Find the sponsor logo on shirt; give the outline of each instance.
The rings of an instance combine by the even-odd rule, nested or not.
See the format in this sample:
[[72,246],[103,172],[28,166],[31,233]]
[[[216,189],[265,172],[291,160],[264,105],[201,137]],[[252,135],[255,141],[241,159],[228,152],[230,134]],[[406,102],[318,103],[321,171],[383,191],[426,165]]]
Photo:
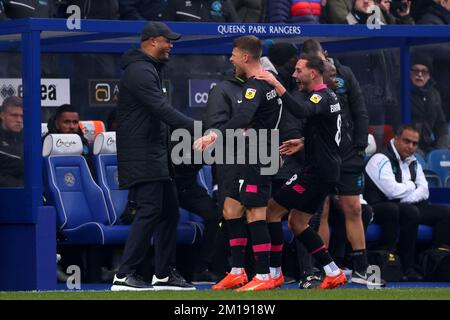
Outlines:
[[318,94],[314,94],[310,97],[310,101],[312,101],[312,102],[317,104],[318,103],[322,100],[322,97]]
[[256,93],[256,89],[250,88],[249,87],[246,91],[245,96],[246,99],[252,99],[254,98]]

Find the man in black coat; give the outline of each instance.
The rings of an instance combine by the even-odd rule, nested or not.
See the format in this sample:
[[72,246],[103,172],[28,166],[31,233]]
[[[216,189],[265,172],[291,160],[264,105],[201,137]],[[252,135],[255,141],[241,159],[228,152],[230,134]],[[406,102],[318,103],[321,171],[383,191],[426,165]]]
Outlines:
[[164,20],[167,4],[167,0],[119,0],[119,5],[120,19],[125,20],[138,20],[159,21]]
[[431,77],[433,63],[431,58],[423,53],[415,53],[412,57],[410,73],[410,77],[412,85],[411,96],[411,114],[413,126],[420,132],[420,139],[418,151],[423,157],[429,152],[436,148],[448,148],[450,145],[450,138],[447,131],[447,125],[445,116],[443,110],[442,102],[440,94],[436,88],[434,80]]
[[[137,210],[124,251],[120,268],[114,279],[111,291],[128,290],[195,290],[193,286],[187,283],[170,264],[174,261],[176,245],[176,230],[179,214],[179,209],[175,186],[173,181],[168,142],[169,136],[168,125],[174,128],[185,128],[193,131],[194,121],[180,113],[169,105],[162,86],[161,69],[163,65],[169,58],[170,51],[173,46],[170,40],[178,40],[181,35],[173,32],[162,22],[151,22],[143,30],[141,36],[141,47],[131,49],[122,56],[122,67],[124,71],[119,88],[120,92],[117,116],[117,144],[119,183],[121,188],[129,188],[134,194],[137,205]],[[152,285],[142,280],[139,270],[150,247],[150,241],[152,234],[155,248],[155,273],[152,281]]]
[[446,25],[450,24],[450,0],[433,0],[425,10],[425,12],[421,18],[417,23],[419,24],[438,25]]
[[23,187],[24,181],[23,144],[23,114],[22,99],[12,96],[5,99],[1,107],[0,118],[1,119],[0,126],[0,187]]
[[193,0],[189,1],[181,0],[169,0],[167,8],[167,20],[172,21],[199,22],[215,22],[219,23],[224,22],[238,22],[238,16],[231,0]]

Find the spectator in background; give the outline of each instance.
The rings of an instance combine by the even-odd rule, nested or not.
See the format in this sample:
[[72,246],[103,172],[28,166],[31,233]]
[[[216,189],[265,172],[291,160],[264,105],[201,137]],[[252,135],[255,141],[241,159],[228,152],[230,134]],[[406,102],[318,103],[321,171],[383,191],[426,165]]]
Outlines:
[[267,22],[270,23],[286,23],[289,18],[291,14],[290,11],[291,1],[289,0],[278,0],[276,1],[268,1],[267,4]]
[[238,22],[238,16],[231,0],[192,0],[188,1],[182,0],[169,0],[168,5],[167,20],[172,21],[201,22]]
[[23,187],[24,183],[23,142],[23,112],[22,99],[12,95],[4,100],[1,107],[0,118],[0,187]]
[[348,23],[346,19],[347,15],[352,11],[354,0],[327,0],[327,2],[324,9],[323,16],[326,22],[330,24],[346,24]]
[[245,23],[261,23],[265,22],[266,4],[266,0],[232,0],[235,9],[238,17],[238,22]]
[[164,20],[164,16],[166,11],[167,5],[168,0],[119,0],[119,5],[120,19],[125,20],[138,20],[159,21]]
[[[346,17],[347,23],[351,25],[358,24],[374,24],[385,25],[386,21],[381,13],[381,8],[379,17],[377,17],[377,13],[374,9],[376,5],[374,0],[355,0],[353,6],[351,10]],[[375,13],[375,19],[372,21],[368,19],[374,15]]]
[[[434,0],[414,0],[412,4],[411,11],[411,15],[416,22],[420,20],[421,18],[425,13],[428,6]],[[398,2],[402,0],[394,0],[393,4],[397,3]]]
[[4,0],[0,0],[0,20],[5,20],[7,18],[5,12],[3,1]]
[[322,11],[321,0],[302,0],[298,1],[291,0],[291,5],[290,9],[291,15],[290,19],[287,21],[288,23],[319,24],[321,16]]
[[118,0],[65,0],[59,9],[60,14],[64,17],[68,15],[67,11],[67,7],[74,5],[78,6],[81,10],[81,19],[100,19],[117,20],[119,17],[119,9]]
[[411,102],[411,113],[413,126],[419,131],[421,137],[418,150],[423,156],[430,151],[436,148],[449,148],[450,139],[447,130],[447,125],[445,116],[443,112],[440,94],[435,87],[435,82],[431,79],[432,65],[432,61],[430,57],[419,53],[413,55],[411,63],[410,78],[412,83]]
[[416,23],[420,24],[441,25],[446,25],[450,24],[450,0],[435,0],[429,4],[420,20]]
[[297,49],[293,44],[285,42],[279,42],[271,46],[268,51],[268,58],[273,64],[276,70],[276,72],[282,83],[289,92],[297,88],[297,85],[295,81],[292,76],[294,71],[298,56]]
[[376,0],[376,4],[380,7],[383,17],[388,24],[414,24],[414,19],[410,16],[411,6],[411,0],[402,0],[398,3],[399,5],[395,12],[395,15],[391,14],[392,10],[391,6],[392,0]]
[[53,17],[55,13],[56,5],[55,0],[0,0],[0,19],[2,19],[2,12],[4,9],[3,18],[7,18],[11,19],[30,18],[32,17],[37,18],[46,18]]
[[388,236],[392,241],[395,237],[391,233],[397,234],[397,225],[401,226],[397,248],[400,255],[404,273],[404,280],[411,281],[417,281],[421,278],[413,268],[416,241],[419,224],[433,226],[433,247],[448,247],[450,243],[450,206],[435,204],[430,204],[428,200],[429,196],[428,184],[420,164],[414,156],[419,143],[419,131],[412,126],[404,125],[399,128],[394,139],[392,139],[383,153],[376,153],[368,162],[365,168],[366,180],[365,198],[374,210],[375,223],[387,223],[391,226],[388,232],[383,232],[383,242],[389,243]]

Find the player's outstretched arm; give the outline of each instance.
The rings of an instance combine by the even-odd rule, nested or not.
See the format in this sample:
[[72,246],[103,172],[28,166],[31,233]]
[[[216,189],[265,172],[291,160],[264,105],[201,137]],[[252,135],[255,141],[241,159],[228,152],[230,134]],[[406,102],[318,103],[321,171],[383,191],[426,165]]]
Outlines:
[[195,150],[199,151],[203,151],[210,145],[214,143],[217,137],[217,134],[211,131],[211,132],[206,135],[201,137],[194,141],[193,148]]
[[292,155],[300,151],[304,148],[304,139],[302,138],[300,139],[291,139],[283,142],[280,147],[279,150],[282,155]]

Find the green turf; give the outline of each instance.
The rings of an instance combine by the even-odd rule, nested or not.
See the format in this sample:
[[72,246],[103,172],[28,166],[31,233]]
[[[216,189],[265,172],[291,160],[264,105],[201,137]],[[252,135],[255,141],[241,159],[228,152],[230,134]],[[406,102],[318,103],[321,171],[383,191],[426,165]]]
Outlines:
[[123,292],[89,291],[67,292],[62,291],[54,292],[0,292],[0,300],[12,299],[31,300],[131,300],[150,300],[154,299],[161,300],[269,300],[356,300],[354,299],[366,300],[450,300],[450,288],[415,288],[413,289],[390,289],[374,290],[352,289],[340,289],[328,291],[308,290],[277,290],[261,292],[238,293],[230,291],[224,292],[219,292],[206,290],[191,292],[171,292],[167,291],[153,292]]

